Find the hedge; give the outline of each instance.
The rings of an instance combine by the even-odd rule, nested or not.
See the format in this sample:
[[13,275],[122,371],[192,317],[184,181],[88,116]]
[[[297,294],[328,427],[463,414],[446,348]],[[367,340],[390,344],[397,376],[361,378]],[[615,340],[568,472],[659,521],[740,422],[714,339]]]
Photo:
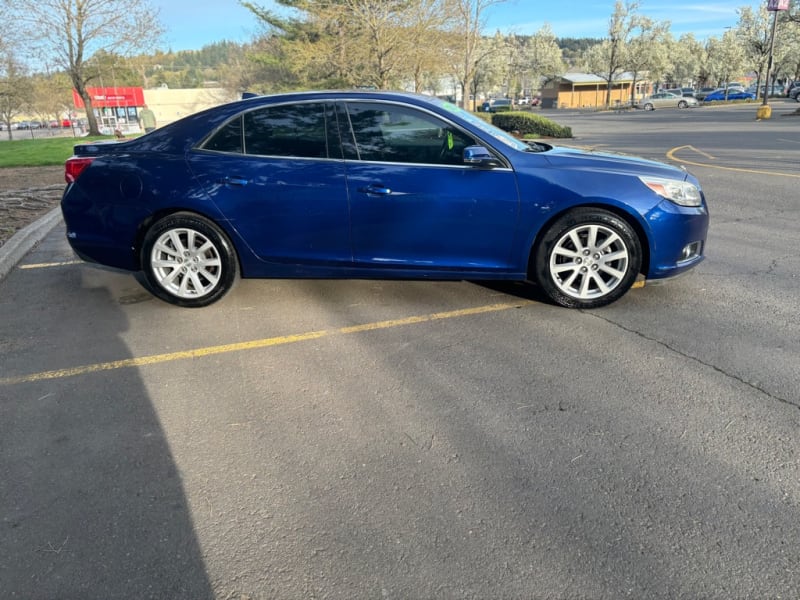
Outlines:
[[518,133],[522,137],[541,137],[564,138],[572,138],[572,133],[571,128],[559,125],[552,121],[537,114],[533,114],[528,112],[512,111],[513,112],[493,113],[491,119],[492,124],[505,131]]

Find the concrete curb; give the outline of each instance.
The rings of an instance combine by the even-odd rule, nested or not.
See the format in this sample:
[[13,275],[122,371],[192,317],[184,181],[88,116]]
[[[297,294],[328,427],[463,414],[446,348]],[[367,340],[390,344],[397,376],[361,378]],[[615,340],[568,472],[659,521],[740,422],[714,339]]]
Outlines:
[[56,207],[44,216],[15,233],[7,242],[0,247],[0,281],[2,281],[30,250],[36,246],[61,220],[61,207]]

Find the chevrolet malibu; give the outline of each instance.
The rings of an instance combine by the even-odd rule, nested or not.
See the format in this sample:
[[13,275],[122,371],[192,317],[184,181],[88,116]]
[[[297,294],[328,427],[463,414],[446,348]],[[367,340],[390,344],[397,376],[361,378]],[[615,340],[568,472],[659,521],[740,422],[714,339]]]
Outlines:
[[144,274],[146,285],[158,298],[183,307],[204,307],[222,298],[239,278],[335,278],[531,280],[557,305],[589,309],[614,302],[637,283],[676,277],[703,260],[709,215],[698,180],[681,168],[647,160],[521,141],[455,105],[430,97],[401,93],[369,91],[336,91],[257,96],[196,113],[131,141],[79,144],[65,166],[66,187],[61,206],[71,247],[86,261]]

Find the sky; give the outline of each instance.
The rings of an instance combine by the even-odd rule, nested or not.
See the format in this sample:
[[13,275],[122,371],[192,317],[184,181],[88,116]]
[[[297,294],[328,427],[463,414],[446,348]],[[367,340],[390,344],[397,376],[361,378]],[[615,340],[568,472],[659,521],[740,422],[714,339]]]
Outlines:
[[[257,19],[236,0],[149,0],[158,9],[160,20],[166,30],[162,50],[197,50],[208,44],[225,40],[240,42],[250,42],[260,31]],[[503,3],[493,6],[485,11],[488,18],[486,33],[491,34],[498,30],[504,33],[533,34],[547,22],[556,37],[584,37],[601,38],[606,36],[609,18],[614,10],[615,0],[507,0]],[[748,6],[757,9],[765,0],[640,0],[639,13],[660,21],[670,21],[672,35],[677,38],[691,31],[700,41],[714,35],[720,37],[727,27],[735,27],[738,21],[737,8]],[[268,8],[277,7],[271,0],[255,0],[255,4]]]

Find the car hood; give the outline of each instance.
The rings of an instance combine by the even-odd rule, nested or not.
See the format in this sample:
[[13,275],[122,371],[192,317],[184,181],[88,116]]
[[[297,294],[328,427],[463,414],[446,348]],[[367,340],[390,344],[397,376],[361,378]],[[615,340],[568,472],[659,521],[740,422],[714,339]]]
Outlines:
[[559,169],[569,169],[623,174],[646,175],[685,180],[691,177],[685,169],[652,160],[621,154],[591,151],[562,147],[555,147],[546,153],[546,157],[552,166]]

